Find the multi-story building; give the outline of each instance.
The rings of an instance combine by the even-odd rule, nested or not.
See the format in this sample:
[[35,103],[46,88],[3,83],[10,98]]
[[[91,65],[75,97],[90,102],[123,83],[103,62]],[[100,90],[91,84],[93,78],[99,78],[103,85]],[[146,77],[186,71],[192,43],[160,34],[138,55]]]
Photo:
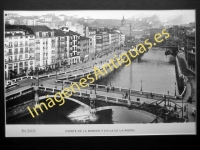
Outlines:
[[70,36],[62,31],[63,30],[57,29],[59,30],[55,29],[54,28],[54,32],[56,41],[56,62],[60,68],[63,64],[64,65],[68,64],[69,58],[69,40]]
[[55,40],[54,33],[51,29],[46,26],[27,26],[31,29],[35,36],[35,67],[44,69],[45,68],[51,67],[55,67],[56,60],[55,45]]
[[125,42],[125,35],[124,34],[120,34],[120,42],[121,46],[124,46]]
[[115,48],[115,46],[116,42],[115,44],[116,40],[116,37],[115,32],[108,32],[109,36],[109,42],[110,50],[114,50]]
[[89,31],[89,35],[86,37],[90,38],[90,42],[91,42],[90,46],[89,51],[90,54],[94,54],[96,50],[96,30],[93,29],[89,27],[88,29]]
[[188,66],[189,69],[195,72],[196,71],[195,67],[196,59],[196,53],[195,38],[195,29],[187,31],[186,36],[186,45],[184,49],[185,49],[185,53],[186,59]]
[[120,41],[121,37],[120,38],[120,33],[116,32],[115,33],[115,41],[114,45],[115,49],[119,49],[120,45]]
[[109,34],[107,32],[103,31],[97,31],[96,34],[96,53],[103,54],[109,53],[110,46],[109,45]]
[[89,58],[89,50],[91,43],[90,44],[91,40],[90,42],[91,39],[86,37],[82,37],[81,35],[80,40],[80,53],[81,51],[80,59],[82,62],[87,61]]
[[59,30],[62,30],[68,37],[69,35],[69,54],[68,63],[69,65],[74,64],[76,64],[80,62],[80,34],[72,31],[70,30],[68,29],[70,28],[64,27],[63,27]]
[[29,70],[34,70],[35,68],[35,51],[34,47],[35,43],[35,37],[33,33],[24,26],[16,26],[10,25],[5,27],[5,50],[4,48],[5,56],[5,78],[8,79],[11,77],[9,76],[11,72],[15,72],[15,74],[20,74],[25,73]]
[[59,15],[58,18],[62,21],[64,21],[66,16],[62,14],[63,15]]

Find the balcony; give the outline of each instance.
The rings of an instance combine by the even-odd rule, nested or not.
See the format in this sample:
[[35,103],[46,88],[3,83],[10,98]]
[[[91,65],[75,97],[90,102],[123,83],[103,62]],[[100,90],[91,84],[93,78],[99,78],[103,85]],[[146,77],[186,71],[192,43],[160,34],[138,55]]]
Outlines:
[[25,52],[21,51],[20,50],[20,54],[23,54]]
[[27,50],[25,50],[25,53],[29,53],[29,51]]
[[18,47],[18,45],[14,45],[14,47]]
[[34,50],[30,50],[29,53],[34,53]]
[[14,54],[18,54],[17,50],[15,53],[14,51]]
[[20,44],[19,47],[23,47],[24,45],[25,44]]
[[13,48],[13,45],[8,45],[5,47],[12,48]]

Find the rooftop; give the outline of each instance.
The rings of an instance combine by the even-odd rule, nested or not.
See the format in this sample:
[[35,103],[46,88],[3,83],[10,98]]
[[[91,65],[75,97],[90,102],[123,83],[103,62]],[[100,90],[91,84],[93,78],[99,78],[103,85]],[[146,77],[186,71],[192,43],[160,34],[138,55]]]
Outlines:
[[27,31],[26,33],[30,34],[34,34],[32,30],[25,25],[5,25],[5,30],[7,31],[11,30],[9,31],[17,31],[21,30],[22,32],[22,30]]
[[48,32],[52,31],[50,28],[44,25],[38,25],[36,26],[26,26],[28,27],[34,32],[44,31]]
[[80,36],[80,40],[89,40],[90,38]]

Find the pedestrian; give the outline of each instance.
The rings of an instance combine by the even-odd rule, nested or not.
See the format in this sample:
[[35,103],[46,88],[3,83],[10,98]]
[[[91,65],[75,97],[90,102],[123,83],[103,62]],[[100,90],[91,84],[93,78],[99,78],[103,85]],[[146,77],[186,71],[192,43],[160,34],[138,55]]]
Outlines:
[[126,91],[126,97],[128,97],[128,93]]
[[113,87],[113,92],[114,90],[114,85]]
[[186,105],[184,105],[184,112],[186,112]]
[[176,111],[177,110],[177,106],[175,104],[174,111]]
[[107,87],[107,92],[109,92],[109,87]]

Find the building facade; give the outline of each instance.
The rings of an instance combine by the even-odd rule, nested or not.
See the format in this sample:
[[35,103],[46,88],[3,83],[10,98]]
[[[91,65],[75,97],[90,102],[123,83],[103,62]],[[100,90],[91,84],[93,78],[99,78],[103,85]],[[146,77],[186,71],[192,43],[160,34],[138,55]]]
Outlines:
[[186,34],[186,45],[184,49],[185,51],[186,60],[188,65],[188,68],[194,72],[196,72],[196,68],[195,70],[196,64],[195,66],[196,62],[196,53],[195,38],[195,30],[191,31],[188,31]]
[[49,67],[50,67],[54,68],[55,66],[56,61],[55,44],[55,40],[54,33],[51,29],[46,26],[28,26],[33,32],[35,36],[35,67],[37,67],[39,69],[46,69]]
[[82,61],[83,62],[88,60],[89,59],[89,55],[90,49],[89,50],[91,43],[91,39],[86,37],[82,37],[81,35],[80,40],[80,53],[81,51],[80,57],[80,61]]
[[[16,74],[20,74],[25,73],[28,71],[36,69],[35,68],[35,38],[34,34],[29,33],[27,30],[21,29],[20,28],[22,27],[15,26],[11,26],[6,29],[5,30],[5,46],[4,50],[5,56],[5,79],[10,79],[10,73],[13,72]],[[13,28],[11,29],[7,29],[11,27]]]
[[116,37],[115,32],[108,32],[109,36],[109,42],[110,50],[114,50],[115,48],[116,41]]
[[69,35],[69,56],[68,63],[69,65],[74,64],[76,64],[80,62],[80,34],[72,31],[70,30],[68,30],[70,29],[66,27],[62,27],[61,29],[68,37]]
[[109,53],[110,48],[109,43],[109,34],[107,32],[103,31],[97,31],[96,36],[96,53],[101,54],[105,54]]
[[54,31],[56,42],[56,62],[58,65],[60,67],[64,65],[67,65],[69,60],[69,35],[65,34],[62,30],[58,29],[59,30],[54,29]]

